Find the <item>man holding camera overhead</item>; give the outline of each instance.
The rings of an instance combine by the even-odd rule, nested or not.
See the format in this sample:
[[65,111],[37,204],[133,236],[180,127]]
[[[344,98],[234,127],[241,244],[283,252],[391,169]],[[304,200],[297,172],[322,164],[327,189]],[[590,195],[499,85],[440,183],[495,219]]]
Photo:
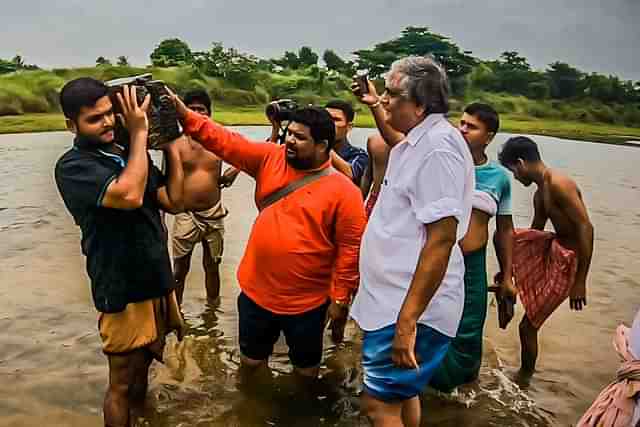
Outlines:
[[256,179],[255,201],[260,212],[254,223],[237,275],[242,291],[238,298],[240,351],[243,370],[249,372],[266,365],[281,332],[285,335],[294,372],[306,378],[317,378],[322,355],[325,323],[328,316],[333,341],[337,343],[343,340],[349,304],[358,284],[358,251],[366,220],[360,190],[346,177],[330,168],[330,152],[335,142],[335,126],[328,112],[321,108],[309,107],[292,110],[287,118],[290,122],[284,144],[253,143],[238,133],[233,132],[190,110],[174,96],[178,113],[186,133],[220,158]]
[[147,151],[149,124],[147,113],[150,101],[149,96],[139,106],[135,86],[125,86],[117,96],[122,113],[120,117],[130,136],[129,141],[116,140],[116,118],[107,87],[103,82],[90,78],[80,78],[65,84],[60,95],[60,102],[69,130],[76,135],[73,146],[58,160],[55,170],[56,183],[65,204],[82,233],[82,252],[86,257],[94,304],[100,314],[98,324],[104,352],[109,362],[109,384],[104,403],[104,419],[107,426],[130,426],[130,405],[143,403],[146,394],[149,367],[153,359],[162,360],[165,335],[172,330],[177,331],[181,339],[183,323],[173,290],[175,286],[167,246],[167,235],[159,213],[159,208],[175,214],[183,208],[183,170],[178,148],[184,139],[162,145],[168,160],[168,178],[164,177],[152,163]]

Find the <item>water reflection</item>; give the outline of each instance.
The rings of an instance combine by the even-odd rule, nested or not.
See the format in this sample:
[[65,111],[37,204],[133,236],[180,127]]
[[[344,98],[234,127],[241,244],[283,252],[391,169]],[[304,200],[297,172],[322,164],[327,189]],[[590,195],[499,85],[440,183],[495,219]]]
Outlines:
[[[0,137],[0,232],[0,380],[11,387],[0,388],[0,426],[101,426],[101,405],[107,378],[106,361],[101,352],[83,259],[80,255],[78,230],[65,211],[54,186],[52,174],[54,161],[72,141],[67,133]],[[617,360],[610,348],[611,333],[618,322],[631,319],[640,303],[640,245],[640,200],[637,196],[640,179],[636,169],[640,151],[633,148],[561,141],[551,138],[536,138],[549,165],[565,167],[579,182],[596,228],[596,246],[590,281],[590,304],[583,313],[573,313],[561,306],[542,329],[539,370],[528,389],[522,390],[508,379],[519,364],[517,323],[522,315],[520,307],[508,331],[498,330],[494,306],[489,307],[483,363],[479,382],[451,396],[425,394],[425,425],[460,426],[564,426],[573,424],[617,368]],[[233,188],[224,192],[225,201],[232,214],[228,217],[220,305],[206,308],[199,248],[195,254],[185,294],[185,314],[190,326],[184,342],[168,341],[165,365],[153,364],[149,400],[136,425],[161,426],[364,426],[368,423],[358,416],[358,397],[361,381],[359,332],[349,325],[345,344],[335,347],[327,337],[320,381],[301,388],[292,374],[284,342],[278,342],[270,363],[271,371],[247,387],[239,387],[235,271],[255,215],[252,180],[241,175]],[[532,188],[514,187],[515,224],[522,226],[530,222]],[[261,140],[267,132],[264,128],[242,128],[242,132]],[[356,130],[351,140],[362,143],[370,130]],[[499,135],[489,149],[492,155],[507,135]],[[495,259],[489,254],[489,275],[495,271]]]

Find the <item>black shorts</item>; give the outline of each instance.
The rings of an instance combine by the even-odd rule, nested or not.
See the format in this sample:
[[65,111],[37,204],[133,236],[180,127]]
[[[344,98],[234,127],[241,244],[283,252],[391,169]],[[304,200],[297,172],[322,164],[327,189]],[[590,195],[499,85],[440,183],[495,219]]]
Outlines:
[[328,302],[319,307],[297,315],[281,315],[273,313],[261,307],[241,292],[238,299],[240,351],[246,357],[256,360],[267,360],[272,353],[274,346],[280,335],[283,331],[289,350],[288,354],[293,366],[300,368],[308,368],[318,366],[321,362],[323,347],[323,340]]

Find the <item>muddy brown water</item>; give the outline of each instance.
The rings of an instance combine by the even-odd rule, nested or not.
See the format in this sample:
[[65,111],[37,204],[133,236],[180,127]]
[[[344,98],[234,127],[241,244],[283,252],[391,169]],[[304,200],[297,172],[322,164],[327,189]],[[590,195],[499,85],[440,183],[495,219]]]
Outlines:
[[[94,311],[79,245],[79,233],[62,205],[53,181],[53,165],[60,154],[71,145],[68,133],[0,136],[0,426],[100,426],[102,400],[107,380],[106,360],[101,353]],[[490,306],[485,336],[486,347],[480,381],[448,397],[426,393],[424,425],[461,426],[572,426],[602,387],[612,379],[618,364],[610,342],[617,323],[631,320],[640,303],[640,182],[639,149],[537,137],[548,164],[569,171],[582,188],[595,227],[596,245],[589,283],[589,306],[581,313],[570,312],[567,304],[558,309],[542,329],[539,371],[528,388],[522,390],[509,380],[520,361],[516,321],[505,332],[498,329],[494,305]],[[274,374],[268,383],[241,392],[237,385],[238,352],[235,271],[256,212],[253,202],[253,182],[245,175],[223,195],[231,214],[227,222],[221,303],[218,307],[205,308],[200,249],[196,251],[187,285],[184,310],[191,329],[182,344],[170,339],[166,352],[166,365],[154,364],[148,402],[136,425],[161,426],[350,426],[368,425],[358,414],[358,394],[361,380],[358,332],[350,325],[346,343],[336,348],[327,339],[321,380],[315,388],[298,389],[292,378],[284,344],[278,343],[271,365]],[[515,225],[526,226],[530,222],[532,189],[514,185]],[[263,127],[245,127],[238,130],[261,140],[269,131]],[[356,129],[352,139],[360,145],[371,131]],[[490,150],[492,156],[508,135],[499,135]],[[492,250],[489,259],[490,275],[496,268]]]

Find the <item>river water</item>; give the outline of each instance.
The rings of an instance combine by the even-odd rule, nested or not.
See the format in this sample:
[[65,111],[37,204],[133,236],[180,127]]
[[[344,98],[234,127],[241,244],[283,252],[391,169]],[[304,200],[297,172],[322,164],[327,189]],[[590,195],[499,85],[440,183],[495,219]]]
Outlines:
[[[61,202],[53,181],[53,164],[70,145],[71,137],[66,133],[0,136],[0,384],[0,426],[101,426],[101,406],[107,379],[106,358],[101,354],[94,310],[79,244],[79,232]],[[522,314],[521,306],[507,332],[498,329],[494,303],[490,306],[485,336],[485,355],[479,382],[449,397],[426,393],[424,425],[461,426],[572,426],[602,387],[613,378],[618,362],[611,345],[612,332],[620,321],[630,322],[640,305],[640,173],[638,169],[640,151],[636,148],[568,141],[536,136],[547,164],[569,171],[581,187],[595,228],[596,243],[589,283],[589,304],[582,313],[570,312],[567,302],[542,327],[539,370],[528,388],[522,390],[510,380],[519,363],[518,322]],[[359,365],[359,334],[351,324],[345,344],[335,347],[327,339],[321,379],[316,388],[301,389],[294,384],[283,343],[278,343],[271,365],[273,374],[258,388],[240,391],[237,384],[238,352],[235,272],[256,212],[253,202],[253,182],[242,174],[232,189],[225,190],[224,199],[229,209],[222,274],[221,305],[206,309],[200,251],[196,251],[187,284],[184,309],[191,329],[182,344],[170,338],[163,365],[153,364],[148,404],[135,425],[158,426],[354,426],[368,425],[358,414],[358,395],[361,379]],[[530,223],[532,190],[514,183],[514,219],[517,226],[526,226]],[[240,132],[262,140],[269,130],[258,127],[241,127]],[[355,129],[352,140],[362,145],[370,130]],[[489,150],[492,156],[508,135],[500,134]],[[496,265],[492,250],[489,257],[489,273],[495,272]]]

